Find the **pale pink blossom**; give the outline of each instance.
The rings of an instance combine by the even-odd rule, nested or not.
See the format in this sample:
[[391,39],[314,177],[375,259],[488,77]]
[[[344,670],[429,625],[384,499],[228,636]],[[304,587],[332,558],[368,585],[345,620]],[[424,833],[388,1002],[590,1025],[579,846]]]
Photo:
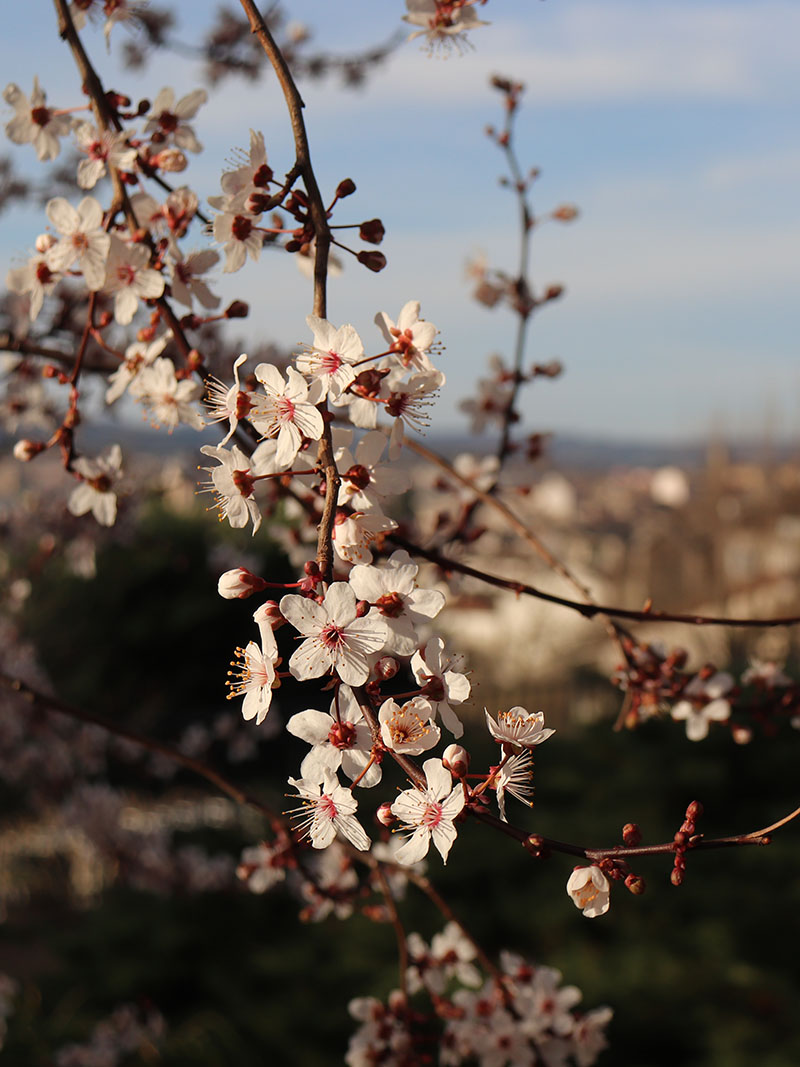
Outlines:
[[48,218],[62,236],[47,252],[47,263],[51,270],[65,272],[77,260],[87,287],[91,292],[103,288],[106,274],[106,261],[109,254],[111,238],[102,228],[103,209],[94,197],[83,197],[76,210],[65,198],[57,197],[49,201],[46,208]]
[[186,120],[194,117],[199,109],[207,101],[207,92],[202,89],[195,90],[184,96],[176,103],[174,90],[168,86],[161,89],[153,102],[148,120],[144,130],[145,134],[158,132],[179,148],[195,153],[202,151],[202,146],[198,141],[192,127]]
[[52,269],[48,262],[48,255],[36,252],[23,267],[9,269],[6,278],[8,290],[28,296],[28,313],[31,321],[35,320],[42,308],[44,299],[61,279],[61,275]]
[[80,122],[74,130],[79,149],[88,157],[79,163],[77,175],[77,183],[81,189],[92,189],[98,180],[106,174],[109,167],[119,170],[132,171],[136,166],[137,151],[128,144],[127,140],[134,131],[118,132],[100,130],[89,122]]
[[178,379],[172,361],[165,357],[159,357],[151,364],[141,369],[130,385],[130,392],[145,408],[154,427],[166,427],[170,434],[181,422],[199,431],[206,425],[196,406],[202,394],[202,388],[199,383],[187,378]]
[[289,623],[303,635],[305,639],[289,660],[289,671],[299,680],[319,677],[334,670],[347,685],[356,686],[366,683],[369,673],[367,656],[379,651],[384,645],[387,635],[387,625],[374,609],[364,616],[358,618],[355,594],[346,582],[336,582],[329,585],[322,604],[295,594],[287,594],[280,602],[280,610]]
[[468,699],[471,691],[471,685],[467,676],[460,671],[464,664],[464,657],[460,654],[445,654],[443,640],[439,637],[433,637],[428,641],[423,650],[418,650],[412,658],[410,665],[417,683],[421,686],[423,695],[430,701],[435,714],[440,716],[443,724],[457,739],[463,735],[463,726],[450,705],[462,703]]
[[505,794],[508,793],[527,806],[532,807],[531,797],[533,792],[533,758],[530,749],[525,749],[512,755],[502,763],[493,780],[496,791],[497,801],[501,820],[507,822],[505,810]]
[[434,370],[429,372],[418,372],[405,382],[393,372],[388,379],[388,397],[385,403],[385,411],[392,417],[403,420],[405,424],[420,432],[426,429],[431,419],[427,410],[433,403],[438,392],[445,382],[445,375],[439,371]]
[[308,838],[314,848],[322,849],[331,844],[338,833],[361,852],[370,849],[370,840],[359,823],[355,814],[358,804],[351,790],[342,786],[332,772],[326,770],[322,783],[289,778],[289,784],[296,789],[301,799],[301,806],[290,811],[297,822],[297,827],[302,836]]
[[114,295],[114,316],[119,325],[127,325],[132,321],[140,300],[157,298],[163,294],[165,284],[163,276],[160,272],[150,267],[150,254],[146,246],[139,244],[129,244],[112,234],[103,291]]
[[[224,211],[215,216],[213,224],[213,237],[222,246],[226,257],[223,272],[228,273],[235,272],[244,267],[248,254],[253,261],[258,261],[263,244],[263,237],[257,226],[259,217],[244,212]],[[209,202],[213,204],[213,198],[209,198]]]
[[431,758],[422,765],[426,780],[426,788],[412,788],[401,792],[390,808],[396,817],[413,829],[404,844],[397,852],[397,861],[404,864],[414,864],[426,855],[432,841],[445,862],[457,835],[454,821],[464,807],[465,801],[464,791],[460,783],[453,784],[452,776],[439,759]]
[[301,765],[300,771],[302,779],[322,782],[325,771],[336,772],[340,768],[353,781],[366,788],[380,783],[382,772],[379,762],[370,762],[372,754],[372,734],[363,716],[363,712],[350,687],[343,684],[336,691],[330,706],[330,714],[311,709],[294,714],[287,723],[287,730],[312,746]]
[[224,446],[236,430],[240,419],[246,417],[253,408],[254,397],[252,393],[241,389],[239,377],[239,367],[245,363],[248,357],[243,352],[235,361],[233,366],[234,384],[230,388],[215,378],[206,383],[207,401],[211,422],[229,422],[229,430],[220,443]]
[[596,917],[607,912],[610,905],[610,884],[607,877],[597,865],[586,867],[576,867],[568,879],[566,890],[575,904],[586,917]]
[[519,747],[532,747],[543,742],[555,733],[554,729],[544,729],[544,715],[541,711],[531,715],[524,708],[517,706],[506,712],[498,712],[497,721],[493,719],[485,708],[486,721],[490,733],[497,742]]
[[326,320],[314,315],[308,315],[306,321],[313,334],[313,345],[306,351],[296,356],[295,363],[298,371],[320,384],[320,401],[330,394],[332,398],[340,395],[354,379],[356,372],[353,365],[364,357],[364,349],[360,337],[352,325],[347,324],[338,329]]
[[696,676],[685,687],[682,692],[682,699],[671,710],[671,717],[677,721],[686,720],[686,738],[695,741],[700,741],[708,735],[710,723],[727,721],[731,714],[730,702],[724,697],[733,686],[735,680],[728,672],[717,672],[707,679]]
[[80,457],[74,461],[73,468],[81,477],[81,484],[74,489],[69,498],[67,505],[69,511],[77,517],[91,511],[97,522],[104,526],[113,526],[116,518],[117,498],[113,488],[121,473],[122,455],[120,446],[116,443],[104,454],[94,459]]
[[411,756],[416,756],[434,747],[440,741],[441,733],[431,718],[432,710],[430,703],[422,697],[414,697],[400,706],[391,698],[384,701],[380,708],[378,718],[383,743],[389,750]]
[[260,402],[257,413],[252,413],[251,420],[258,430],[267,437],[277,437],[278,445],[276,461],[280,469],[290,466],[300,448],[304,438],[320,440],[324,427],[322,416],[315,406],[319,401],[318,389],[314,388],[310,391],[304,378],[294,368],[288,367],[286,381],[274,364],[260,363],[255,370],[256,377],[263,386],[266,394],[266,401]]
[[219,512],[220,521],[227,519],[233,528],[244,528],[252,520],[254,535],[261,523],[261,512],[254,498],[255,477],[261,472],[253,458],[249,458],[234,444],[229,451],[221,446],[206,445],[201,447],[201,453],[217,460],[220,466],[214,468],[201,468],[211,475],[211,480],[202,490],[214,492],[216,498],[215,505]]
[[227,684],[230,688],[228,699],[243,697],[242,712],[243,718],[248,721],[255,718],[256,725],[261,725],[270,709],[273,688],[278,684],[275,672],[275,666],[279,659],[278,650],[273,631],[269,627],[261,626],[261,645],[252,640],[245,648],[237,648]]
[[38,77],[35,76],[30,100],[14,82],[7,85],[3,92],[4,101],[15,109],[15,116],[5,126],[5,133],[14,144],[33,144],[39,159],[43,161],[55,159],[59,155],[60,147],[59,138],[69,135],[73,121],[69,114],[57,114],[55,110],[46,106],[46,95],[39,85]]
[[390,350],[403,368],[413,367],[415,371],[430,371],[434,369],[427,353],[433,343],[438,330],[433,324],[419,318],[420,302],[410,301],[403,306],[396,322],[392,321],[385,312],[379,312],[374,319],[387,342]]
[[349,581],[357,597],[375,606],[385,618],[389,631],[389,638],[385,646],[387,652],[405,656],[413,654],[419,643],[418,629],[439,613],[445,604],[445,596],[438,590],[417,588],[416,579],[418,567],[404,550],[397,550],[381,567],[360,565],[354,566],[349,576]]
[[174,299],[190,309],[194,298],[204,309],[213,309],[219,305],[221,299],[212,293],[201,276],[217,264],[220,255],[211,249],[198,252],[192,253],[185,258],[178,258],[170,263],[171,280],[170,284]]
[[478,18],[473,6],[465,5],[460,2],[443,4],[439,3],[435,0],[406,0],[408,13],[402,17],[404,21],[423,28],[413,31],[409,36],[409,41],[424,35],[428,50],[452,46],[461,51],[468,47],[467,31],[488,24]]
[[346,562],[353,564],[370,564],[373,558],[370,546],[379,536],[397,528],[397,522],[384,514],[376,507],[367,512],[357,511],[336,520],[333,530],[333,548],[337,555]]
[[351,451],[353,434],[352,430],[337,427],[333,429],[334,454],[341,478],[338,500],[339,505],[348,505],[357,510],[366,510],[376,505],[380,507],[386,497],[405,493],[410,487],[409,472],[393,462],[383,463],[378,462],[390,441],[383,432],[376,430],[363,434],[355,448],[355,452]]
[[109,384],[105,396],[106,403],[110,404],[118,399],[141,370],[151,365],[162,352],[172,338],[173,334],[169,331],[149,343],[136,341],[126,348],[124,362],[108,377]]

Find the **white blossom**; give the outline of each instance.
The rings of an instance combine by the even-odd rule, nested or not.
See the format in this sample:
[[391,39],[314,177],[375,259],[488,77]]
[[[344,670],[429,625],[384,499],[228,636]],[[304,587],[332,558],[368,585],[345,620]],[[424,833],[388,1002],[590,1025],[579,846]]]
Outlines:
[[364,349],[360,337],[352,325],[347,324],[338,329],[326,320],[314,315],[308,315],[306,321],[313,334],[313,345],[306,351],[296,356],[295,363],[298,371],[320,384],[319,399],[323,399],[330,394],[332,398],[339,396],[353,380],[356,373],[352,366],[364,357]]
[[205,421],[195,406],[202,394],[202,388],[199,383],[188,378],[178,379],[173,362],[165,357],[158,357],[153,363],[141,369],[130,385],[130,392],[146,409],[154,427],[166,427],[170,434],[179,424],[184,423],[198,430],[205,426]]
[[55,197],[47,203],[46,212],[51,222],[62,236],[47,252],[46,259],[51,270],[65,272],[77,260],[87,287],[91,292],[102,288],[105,281],[106,263],[112,238],[102,229],[103,209],[94,197],[83,197],[76,210],[65,198]]
[[607,877],[597,865],[586,867],[576,867],[568,879],[566,890],[575,904],[586,917],[596,917],[606,913],[610,905],[610,884]]
[[206,445],[201,447],[201,453],[217,460],[220,466],[214,468],[201,468],[211,475],[211,482],[204,487],[204,491],[212,491],[216,496],[215,506],[219,511],[220,522],[227,519],[233,528],[244,528],[252,520],[254,535],[261,523],[261,512],[253,496],[255,479],[261,471],[258,461],[253,457],[249,458],[234,444],[229,451],[221,446]]
[[432,841],[445,862],[457,835],[454,820],[464,807],[465,801],[463,787],[457,782],[454,786],[450,772],[445,768],[441,760],[432,757],[423,764],[426,781],[426,788],[414,788],[402,791],[390,808],[396,817],[413,829],[409,837],[397,853],[397,861],[404,864],[414,864],[426,855]]
[[278,444],[276,461],[280,469],[289,467],[297,454],[304,438],[318,440],[322,435],[324,427],[322,416],[315,406],[320,400],[317,388],[310,391],[303,377],[294,368],[288,367],[286,381],[274,365],[262,363],[255,368],[255,376],[265,388],[266,397],[251,416],[251,420],[258,430],[267,437],[277,437]]
[[88,157],[79,163],[77,175],[77,185],[83,189],[91,189],[107,172],[108,167],[131,172],[136,165],[137,151],[126,142],[134,131],[130,130],[126,133],[100,130],[90,122],[80,122],[74,130],[79,149]]
[[336,582],[329,585],[322,604],[295,594],[287,594],[280,602],[280,610],[289,623],[306,638],[289,660],[289,671],[299,680],[319,677],[334,670],[344,682],[354,687],[365,683],[369,674],[367,656],[382,649],[387,636],[386,624],[373,609],[366,616],[358,617],[355,594],[347,583]]
[[290,717],[286,727],[289,732],[313,746],[301,764],[300,772],[303,779],[322,782],[325,771],[335,772],[340,768],[353,781],[366,788],[374,786],[380,782],[382,775],[381,766],[376,762],[370,763],[372,751],[372,734],[363,716],[363,712],[350,687],[344,684],[338,687],[331,702],[329,714],[311,708]]
[[16,84],[11,83],[3,90],[3,98],[7,104],[14,108],[15,116],[5,126],[5,133],[14,144],[33,144],[38,157],[42,161],[55,159],[59,154],[60,146],[59,138],[69,134],[72,124],[72,120],[69,114],[57,114],[54,109],[46,107],[46,95],[39,85],[38,77],[34,76],[32,93],[29,99]]
[[192,253],[185,258],[181,257],[174,260],[170,263],[171,280],[170,284],[174,299],[190,309],[194,298],[205,309],[213,309],[219,305],[221,299],[213,294],[201,277],[219,261],[219,254],[213,250],[204,250],[199,252]]
[[555,733],[554,729],[544,729],[544,715],[541,711],[531,715],[524,708],[517,706],[506,712],[499,712],[495,722],[485,708],[485,715],[489,731],[497,742],[515,746],[532,747],[546,740]]
[[426,372],[434,369],[430,359],[426,354],[432,345],[438,330],[432,323],[419,319],[420,302],[410,301],[403,306],[396,322],[392,321],[385,312],[379,312],[374,319],[400,365],[405,368],[413,367],[414,370]]
[[193,129],[186,120],[194,117],[199,109],[207,101],[207,92],[202,89],[195,90],[184,96],[176,103],[174,90],[169,87],[163,87],[153,102],[148,120],[144,130],[145,134],[159,132],[170,142],[183,150],[198,153],[202,151],[202,145],[198,142]]
[[411,661],[410,665],[417,683],[422,687],[423,694],[431,703],[435,714],[439,715],[445,727],[458,739],[463,733],[463,726],[450,705],[462,703],[468,699],[471,691],[471,685],[467,676],[459,670],[464,666],[464,657],[460,654],[451,655],[444,652],[444,641],[439,637],[432,637],[423,649],[416,652]]
[[231,690],[227,699],[243,697],[242,714],[245,720],[255,719],[257,726],[263,722],[270,708],[273,688],[276,684],[275,666],[279,658],[277,646],[272,629],[267,626],[260,626],[261,646],[252,640],[244,649],[236,648],[236,659],[231,663],[234,670],[230,671],[228,684]]
[[370,840],[356,818],[357,802],[350,789],[341,786],[334,774],[326,770],[322,783],[289,778],[289,784],[296,789],[301,799],[301,807],[291,810],[298,822],[298,828],[303,836],[309,838],[314,848],[325,848],[332,843],[337,832],[361,852],[370,849]]
[[75,470],[82,478],[81,484],[74,489],[69,498],[67,505],[69,511],[77,517],[91,511],[98,524],[111,527],[115,522],[117,507],[117,498],[113,488],[121,473],[122,455],[120,446],[116,443],[104,454],[94,459],[79,457],[73,464]]
[[445,605],[445,597],[439,590],[419,589],[415,581],[419,568],[410,558],[405,550],[398,550],[380,567],[360,565],[354,566],[349,576],[349,581],[357,597],[376,606],[385,619],[389,630],[385,651],[399,655],[412,655],[419,642],[418,628],[437,615]]
[[162,274],[149,266],[150,254],[147,248],[140,244],[130,244],[112,235],[103,291],[114,295],[114,315],[117,322],[124,326],[131,322],[141,299],[155,299],[163,294],[165,283]]
[[422,697],[415,697],[400,706],[391,698],[384,701],[380,708],[378,718],[383,743],[389,750],[411,756],[415,756],[434,747],[440,741],[441,733],[431,718],[432,710],[430,703]]
[[717,672],[706,680],[697,675],[684,688],[682,694],[683,699],[671,709],[671,717],[677,721],[686,720],[686,735],[690,740],[697,741],[703,740],[707,736],[711,722],[724,722],[730,718],[731,711],[730,702],[723,697],[733,686],[734,680],[728,672]]

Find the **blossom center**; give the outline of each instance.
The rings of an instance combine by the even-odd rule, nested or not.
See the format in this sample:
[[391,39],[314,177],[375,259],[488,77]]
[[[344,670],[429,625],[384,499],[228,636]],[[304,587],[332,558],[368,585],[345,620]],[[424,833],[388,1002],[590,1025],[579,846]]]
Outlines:
[[51,111],[49,108],[42,106],[31,109],[31,118],[34,124],[43,127],[47,125],[51,118]]
[[173,113],[169,111],[163,111],[158,117],[158,122],[164,131],[169,132],[173,132],[177,127],[179,123],[178,117]]
[[233,220],[231,226],[232,235],[238,240],[243,241],[250,235],[252,228],[252,221],[243,215],[236,215]]
[[239,493],[244,497],[248,497],[253,494],[254,486],[254,480],[249,470],[234,470],[232,473],[232,479],[235,486]]
[[320,631],[320,639],[325,646],[330,649],[337,649],[343,646],[346,642],[346,638],[342,627],[333,623],[329,623]]
[[134,284],[136,279],[136,273],[134,268],[129,264],[122,264],[117,269],[117,278],[123,286],[130,286]]
[[363,491],[369,485],[371,480],[369,471],[366,467],[360,464],[355,464],[342,476],[347,480],[356,488]]
[[600,895],[600,890],[595,886],[593,881],[589,880],[583,887],[575,891],[575,898],[578,902],[578,906],[583,910]]
[[436,828],[441,822],[443,817],[441,804],[437,802],[429,802],[426,806],[425,811],[420,822],[421,826],[431,830]]
[[277,399],[276,407],[280,421],[285,422],[293,422],[295,417],[295,405],[288,397],[282,396]]
[[318,804],[318,810],[320,814],[331,820],[335,819],[337,817],[338,813],[336,806],[331,796],[323,793]]
[[403,613],[404,603],[403,597],[397,592],[391,592],[382,596],[376,601],[376,605],[384,616],[393,618],[397,618]]
[[96,491],[102,493],[108,492],[111,488],[113,483],[110,477],[106,474],[100,474],[91,479],[87,479],[87,484]]
[[356,728],[351,722],[335,722],[331,728],[328,735],[328,739],[332,746],[338,749],[348,749],[354,747],[356,740]]
[[321,363],[324,374],[334,374],[342,365],[342,360],[338,353],[331,351],[321,353]]

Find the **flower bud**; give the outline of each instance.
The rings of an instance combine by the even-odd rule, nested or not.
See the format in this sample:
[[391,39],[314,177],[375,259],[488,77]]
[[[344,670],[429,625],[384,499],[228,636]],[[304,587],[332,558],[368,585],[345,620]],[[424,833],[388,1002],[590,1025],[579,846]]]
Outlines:
[[442,757],[443,764],[451,773],[456,778],[461,778],[465,777],[468,771],[470,759],[468,752],[463,746],[456,744],[451,744],[444,751]]
[[374,666],[373,671],[377,678],[381,681],[386,681],[392,678],[398,673],[399,667],[397,660],[390,656],[384,656],[379,659]]
[[240,318],[245,318],[249,313],[249,306],[246,302],[239,300],[234,300],[225,311],[225,316],[227,319]]
[[250,572],[245,568],[240,567],[224,572],[220,577],[218,583],[218,594],[226,599],[244,599],[256,592],[263,590],[266,586],[264,580]]
[[545,290],[543,301],[549,301],[556,300],[562,296],[564,291],[564,286],[560,284],[556,283],[551,285]]
[[47,233],[43,233],[36,237],[35,247],[38,252],[44,254],[56,243],[56,238],[51,234]]
[[646,886],[644,879],[639,876],[630,873],[625,879],[624,883],[626,888],[634,895],[640,895],[645,892]]
[[150,158],[149,162],[155,166],[166,172],[176,173],[185,170],[188,164],[187,158],[183,152],[176,148],[166,148]]
[[378,822],[387,827],[392,826],[397,819],[391,809],[391,805],[388,801],[381,804],[377,809],[376,816]]
[[359,262],[370,270],[377,273],[384,269],[387,264],[386,256],[379,252],[362,250],[356,255]]
[[622,830],[622,835],[625,846],[634,847],[641,843],[642,837],[640,829],[636,823],[626,823]]
[[381,220],[377,218],[360,223],[359,234],[361,240],[371,244],[379,245],[382,241],[385,234],[385,229]]
[[558,206],[552,213],[552,218],[564,222],[570,222],[577,218],[579,214],[578,208],[573,205],[566,204]]
[[284,624],[286,620],[280,611],[278,603],[273,600],[268,600],[253,613],[253,618],[258,626],[266,625],[270,626],[273,630],[277,629]]
[[44,443],[26,439],[21,439],[15,443],[13,450],[14,458],[22,462],[28,462],[46,448]]
[[356,186],[352,179],[346,178],[339,183],[336,190],[336,199],[342,199],[353,194],[356,190]]

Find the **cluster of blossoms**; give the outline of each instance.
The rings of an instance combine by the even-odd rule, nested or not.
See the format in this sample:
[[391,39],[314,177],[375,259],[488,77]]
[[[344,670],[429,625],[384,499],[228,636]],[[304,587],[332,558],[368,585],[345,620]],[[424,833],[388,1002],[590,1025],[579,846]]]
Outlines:
[[159,1057],[159,1050],[166,1033],[165,1021],[158,1011],[151,1009],[145,1012],[132,1005],[125,1005],[118,1008],[108,1017],[95,1026],[88,1042],[66,1046],[57,1052],[54,1061],[55,1067],[117,1067],[127,1062],[132,1055],[138,1055],[147,1060]]
[[[575,986],[561,986],[561,974],[554,969],[535,966],[515,953],[501,952],[499,973],[487,980],[475,963],[476,949],[456,924],[451,922],[427,945],[419,935],[411,934],[407,940],[409,963],[406,976],[407,995],[398,990],[389,995],[386,1004],[372,997],[357,998],[349,1004],[351,1014],[361,1025],[351,1039],[345,1060],[349,1067],[366,1067],[375,1063],[404,1067],[423,1062],[434,1062],[451,1067],[474,1062],[486,1067],[513,1065],[564,1067],[568,1064],[590,1067],[607,1044],[604,1033],[612,1015],[611,1008],[600,1008],[584,1014],[576,1009],[582,995]],[[427,994],[429,1007],[421,994]]]
[[708,736],[712,724],[718,723],[727,725],[735,742],[747,744],[753,736],[753,725],[758,725],[768,732],[775,731],[782,720],[788,719],[793,727],[800,728],[800,688],[776,662],[754,659],[742,673],[738,685],[733,675],[708,664],[694,674],[684,670],[688,656],[684,649],[678,648],[669,653],[657,644],[640,644],[626,637],[622,642],[628,662],[612,675],[612,681],[626,693],[625,724],[630,727],[661,714],[669,714],[673,720],[684,723],[688,739],[699,742]]

